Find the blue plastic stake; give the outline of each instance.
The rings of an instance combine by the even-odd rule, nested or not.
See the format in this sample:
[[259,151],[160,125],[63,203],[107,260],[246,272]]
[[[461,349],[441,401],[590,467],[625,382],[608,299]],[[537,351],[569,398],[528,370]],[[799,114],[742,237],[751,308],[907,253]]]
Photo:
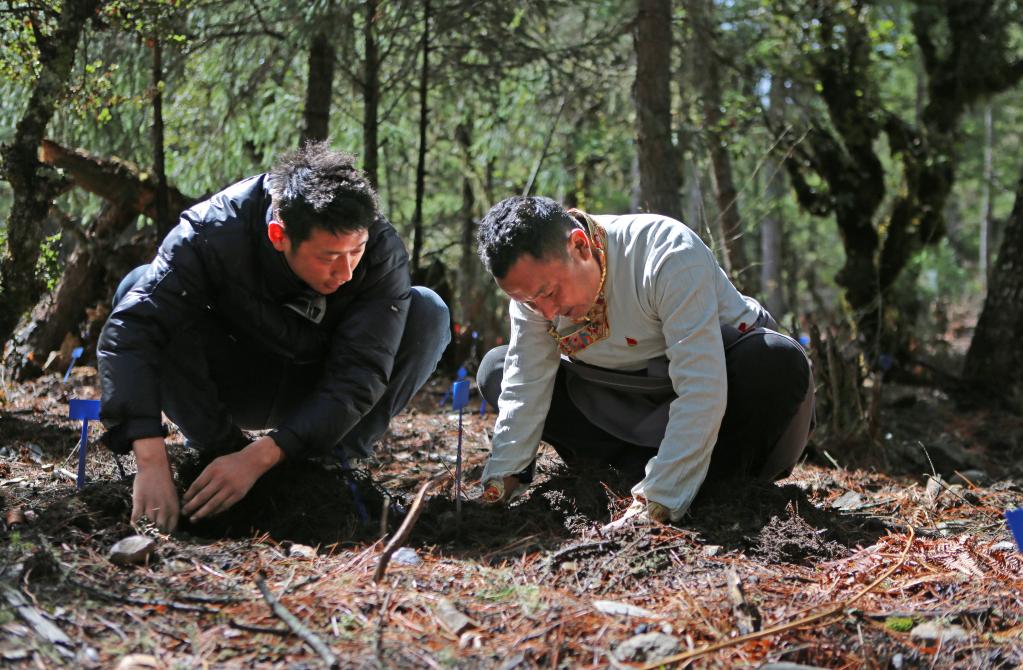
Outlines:
[[1005,512],[1008,525],[1016,542],[1018,548],[1023,552],[1023,508],[1012,509]]
[[481,397],[481,403],[479,412],[480,416],[484,416],[486,409],[486,399]]
[[462,484],[462,478],[461,474],[462,466],[462,447],[463,425],[462,421],[464,408],[468,404],[469,392],[469,380],[463,380],[454,383],[452,389],[453,407],[459,411],[458,438],[456,456],[456,517],[460,522],[461,514]]
[[63,379],[63,383],[66,383],[77,360],[82,355],[84,351],[83,347],[77,347],[72,350],[71,355],[71,361],[69,366]]
[[76,488],[80,491],[86,483],[86,459],[88,443],[88,421],[99,419],[100,413],[100,400],[70,399],[69,417],[74,420],[82,420],[79,448],[79,455]]

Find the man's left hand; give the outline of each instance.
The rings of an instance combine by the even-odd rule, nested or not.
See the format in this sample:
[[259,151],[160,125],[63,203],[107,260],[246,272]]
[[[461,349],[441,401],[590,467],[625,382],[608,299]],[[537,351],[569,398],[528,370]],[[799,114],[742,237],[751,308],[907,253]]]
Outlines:
[[635,498],[630,506],[620,518],[603,526],[602,531],[610,531],[618,529],[635,522],[646,523],[655,522],[661,524],[668,523],[670,519],[670,510],[661,504],[651,501]]
[[216,458],[202,472],[185,493],[182,513],[194,522],[227,510],[245,496],[259,477],[283,459],[283,453],[271,437],[261,437],[240,451]]

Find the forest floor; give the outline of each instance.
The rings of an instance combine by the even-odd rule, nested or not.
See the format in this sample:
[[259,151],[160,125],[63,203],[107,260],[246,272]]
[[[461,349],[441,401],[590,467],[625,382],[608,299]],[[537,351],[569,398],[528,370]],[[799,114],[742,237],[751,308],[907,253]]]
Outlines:
[[[495,415],[464,415],[466,498],[458,515],[452,491],[458,416],[438,404],[446,382],[437,381],[396,419],[374,458],[347,477],[336,467],[313,464],[280,467],[260,481],[243,502],[224,516],[168,534],[129,525],[132,461],[124,458],[125,479],[108,451],[97,446],[88,451],[89,484],[75,492],[77,424],[67,418],[69,397],[98,398],[95,369],[80,367],[65,386],[57,375],[7,388],[0,423],[0,664],[12,667],[157,668],[230,667],[525,668],[745,667],[910,668],[997,668],[1023,665],[1023,560],[1004,522],[1003,511],[1023,505],[1023,419],[982,408],[965,408],[934,387],[885,385],[880,444],[852,447],[815,443],[790,477],[774,485],[744,481],[703,491],[686,520],[675,526],[632,524],[610,532],[601,527],[626,507],[629,482],[620,472],[569,475],[547,446],[542,448],[536,485],[510,508],[480,506],[478,481]],[[372,580],[383,548],[381,516],[390,496],[389,537],[421,484],[440,473],[443,481],[430,494],[405,548],[393,556],[379,585]],[[121,567],[108,558],[112,544],[140,532],[156,545],[142,564]],[[183,473],[182,489],[196,466],[176,435],[169,451]]]

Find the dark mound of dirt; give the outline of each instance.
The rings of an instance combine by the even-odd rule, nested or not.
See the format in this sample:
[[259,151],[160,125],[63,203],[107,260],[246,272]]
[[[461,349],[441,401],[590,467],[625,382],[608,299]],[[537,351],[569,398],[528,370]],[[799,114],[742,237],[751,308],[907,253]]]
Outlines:
[[[379,535],[380,518],[385,494],[364,472],[355,470],[344,472],[338,467],[306,461],[281,464],[260,478],[244,498],[225,512],[193,524],[186,517],[181,520],[181,530],[206,538],[241,538],[265,533],[278,542],[288,541],[315,546],[376,539]],[[179,477],[182,493],[201,472],[205,464],[194,458],[189,458],[180,466]],[[392,522],[401,521],[399,512],[388,516]]]
[[804,491],[793,485],[782,486],[755,480],[733,480],[725,482],[710,482],[705,485],[692,506],[689,517],[682,525],[700,533],[707,543],[757,554],[771,561],[801,563],[814,559],[836,557],[859,544],[871,544],[879,535],[879,530],[829,511],[820,510],[809,501]]

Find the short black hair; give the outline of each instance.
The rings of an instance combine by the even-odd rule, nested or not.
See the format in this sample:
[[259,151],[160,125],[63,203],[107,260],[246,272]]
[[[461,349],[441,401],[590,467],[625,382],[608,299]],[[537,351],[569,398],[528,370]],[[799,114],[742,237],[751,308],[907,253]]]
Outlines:
[[539,260],[555,254],[562,258],[567,256],[566,241],[572,230],[579,227],[575,219],[560,205],[552,199],[544,197],[514,196],[499,202],[481,220],[477,234],[478,253],[486,269],[497,279],[503,279],[512,265],[525,253]]
[[308,239],[315,227],[335,234],[342,234],[370,229],[378,215],[378,202],[376,193],[364,174],[355,167],[355,157],[348,153],[331,149],[325,141],[306,143],[301,149],[282,155],[269,173],[268,184],[272,198],[275,218],[282,222],[293,244],[298,245]]

